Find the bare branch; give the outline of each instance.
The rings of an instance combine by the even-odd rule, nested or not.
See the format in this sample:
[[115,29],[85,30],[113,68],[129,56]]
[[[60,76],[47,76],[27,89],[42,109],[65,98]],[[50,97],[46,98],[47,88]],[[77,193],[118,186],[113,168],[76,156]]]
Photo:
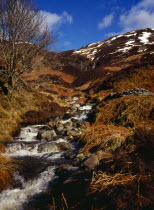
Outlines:
[[54,35],[54,32],[50,32],[50,31],[45,21],[45,18],[41,15],[40,11],[33,7],[31,0],[0,0],[0,47],[2,59],[3,59],[5,64],[4,69],[5,77],[7,74],[8,80],[8,85],[12,88],[15,83],[13,80],[21,74],[29,69],[33,59],[42,49],[46,49],[55,43],[56,39]]

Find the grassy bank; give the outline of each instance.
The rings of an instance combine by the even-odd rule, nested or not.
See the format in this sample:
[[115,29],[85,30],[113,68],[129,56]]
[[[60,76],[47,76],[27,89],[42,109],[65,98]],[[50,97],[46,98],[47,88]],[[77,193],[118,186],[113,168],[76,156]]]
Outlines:
[[108,94],[129,90],[136,87],[141,88],[145,88],[150,91],[154,91],[153,86],[154,76],[154,67],[144,68],[138,70],[127,71],[119,73],[116,76],[106,80],[100,86],[100,83],[91,85],[89,93],[91,102],[94,98],[97,102],[95,108],[89,117],[89,121],[83,127],[83,132],[81,140],[85,155],[96,155],[99,159],[99,165],[95,169],[89,185],[87,197],[79,204],[79,207],[85,206],[88,209],[151,209],[153,201],[152,191],[153,173],[153,157],[154,123],[154,96],[126,96],[109,100],[103,100]]

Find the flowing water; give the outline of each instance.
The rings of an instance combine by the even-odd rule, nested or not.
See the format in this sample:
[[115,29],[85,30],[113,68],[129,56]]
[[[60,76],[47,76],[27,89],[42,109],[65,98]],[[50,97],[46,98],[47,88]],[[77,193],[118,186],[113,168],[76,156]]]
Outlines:
[[[18,137],[14,138],[14,141],[7,143],[5,151],[5,155],[10,156],[15,159],[20,161],[20,166],[19,171],[16,171],[13,176],[14,178],[14,183],[13,187],[3,191],[0,195],[0,210],[21,210],[26,209],[25,205],[32,201],[36,196],[47,192],[49,185],[53,180],[57,178],[55,174],[55,170],[62,164],[67,164],[68,162],[64,155],[67,151],[61,151],[56,145],[57,143],[62,142],[68,142],[64,137],[60,137],[53,141],[48,143],[44,143],[37,139],[38,130],[44,125],[35,125],[31,126],[23,127]],[[79,108],[74,119],[85,121],[87,117],[87,113],[91,110],[91,106],[82,106],[82,107],[78,104],[75,106]],[[71,120],[71,119],[61,121],[62,124]],[[75,150],[74,145],[72,144],[70,150]],[[74,104],[77,99],[73,99],[72,106]],[[41,209],[40,207],[35,209]],[[77,168],[74,167],[76,171]]]

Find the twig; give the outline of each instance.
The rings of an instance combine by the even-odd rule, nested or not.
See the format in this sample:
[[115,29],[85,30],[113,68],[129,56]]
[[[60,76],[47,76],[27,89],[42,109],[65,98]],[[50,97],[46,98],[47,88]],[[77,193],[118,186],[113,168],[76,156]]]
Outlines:
[[64,195],[62,192],[62,197],[67,208],[68,210],[68,205]]

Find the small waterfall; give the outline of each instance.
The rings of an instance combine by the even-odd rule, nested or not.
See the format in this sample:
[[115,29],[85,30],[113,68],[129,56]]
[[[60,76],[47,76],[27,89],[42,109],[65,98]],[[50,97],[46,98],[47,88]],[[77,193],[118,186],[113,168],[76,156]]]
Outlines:
[[[54,143],[37,143],[29,145],[22,143],[15,143],[11,144],[8,144],[5,150],[5,154],[9,156],[40,156],[40,157],[47,153],[51,153],[52,151],[52,153],[57,152],[59,151],[57,147]],[[57,141],[58,143],[58,140]],[[56,144],[56,141],[55,142]]]
[[24,186],[25,181],[23,177],[20,175],[18,171],[16,171],[15,173],[14,171],[13,178],[14,176],[14,181],[18,184],[22,186]]
[[7,190],[3,191],[0,195],[0,209],[3,210],[21,210],[24,203],[28,201],[32,195],[33,196],[35,194],[41,193],[46,190],[49,182],[54,176],[54,172],[55,168],[53,167],[48,167],[47,170],[40,174],[40,175],[37,179],[31,180],[27,181],[29,182],[24,182],[23,178],[19,178],[19,174],[13,175],[17,178],[15,179],[20,179],[22,183],[23,184],[22,189],[17,189]]
[[18,137],[18,139],[26,141],[35,141],[37,136],[39,126],[40,127],[42,127],[42,125],[37,125],[35,126],[29,126],[21,128],[21,131]]
[[31,143],[31,145],[27,145],[23,143],[11,143],[13,144],[8,144],[5,150],[5,154],[11,156],[32,156],[39,155],[38,152],[38,148],[39,144],[32,145]]

